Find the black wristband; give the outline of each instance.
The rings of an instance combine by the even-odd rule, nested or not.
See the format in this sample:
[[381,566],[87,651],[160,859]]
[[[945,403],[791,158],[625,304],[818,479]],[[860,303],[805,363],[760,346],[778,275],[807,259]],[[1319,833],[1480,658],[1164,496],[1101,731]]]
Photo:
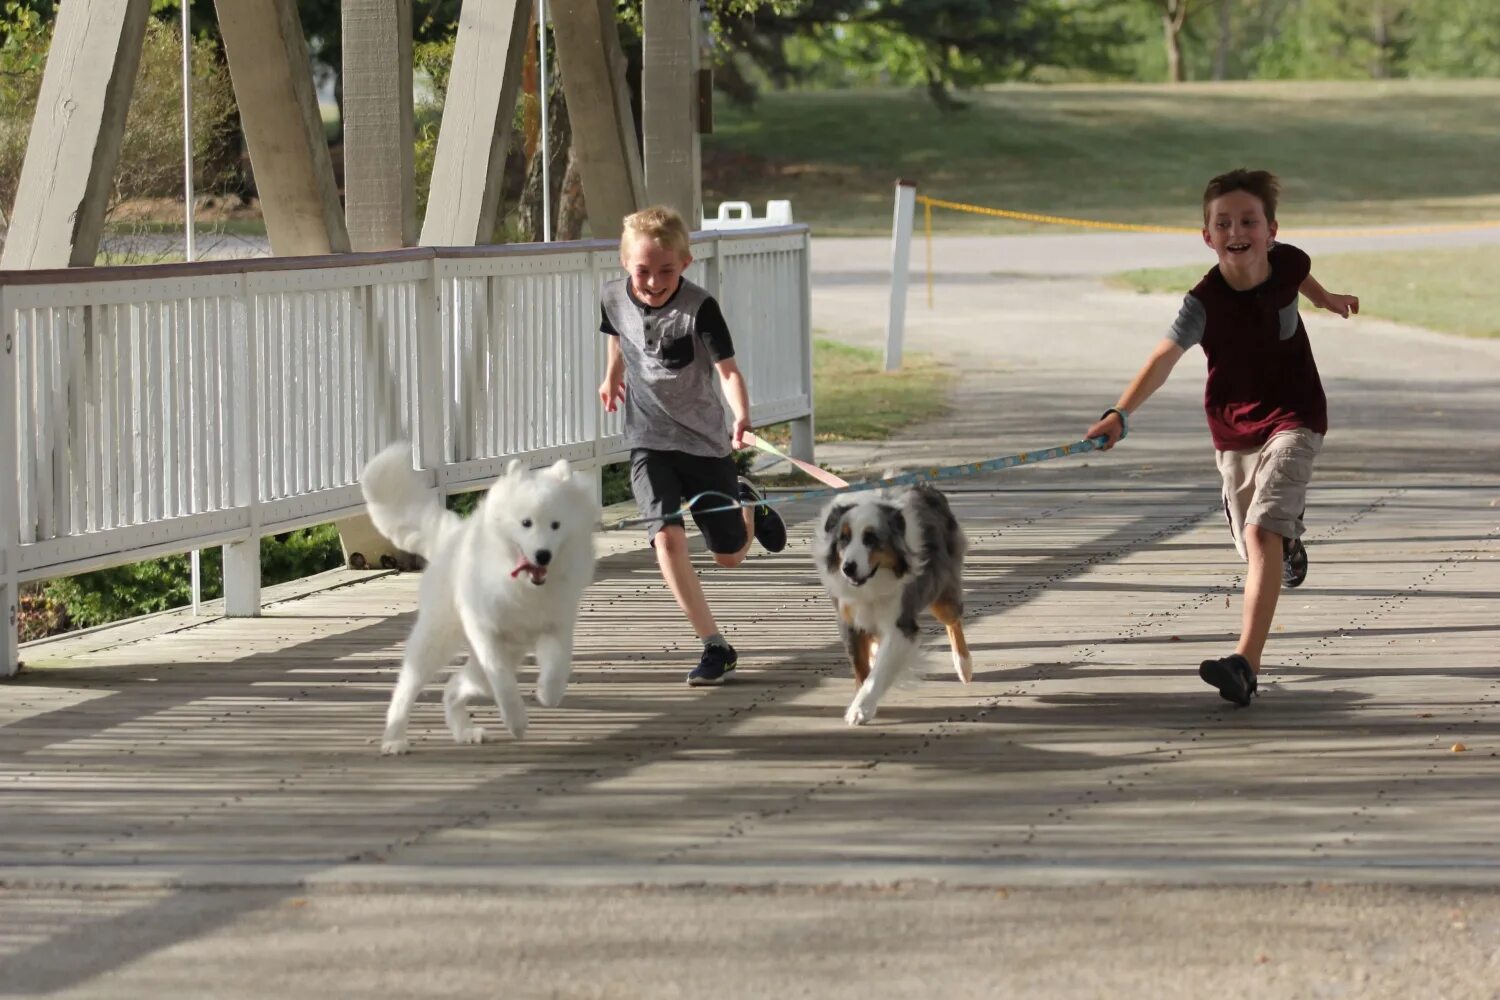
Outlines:
[[1128,435],[1128,417],[1125,411],[1117,407],[1112,406],[1106,409],[1101,415],[1100,420],[1104,419],[1112,413],[1118,415],[1121,425],[1121,439]]

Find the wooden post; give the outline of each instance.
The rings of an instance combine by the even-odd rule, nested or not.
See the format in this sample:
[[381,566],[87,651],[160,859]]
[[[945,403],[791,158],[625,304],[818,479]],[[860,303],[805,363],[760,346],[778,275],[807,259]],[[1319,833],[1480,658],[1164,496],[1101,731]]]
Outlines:
[[350,252],[350,244],[313,83],[310,57],[294,0],[217,0],[219,25],[269,238],[275,255],[309,255]]
[[696,0],[643,0],[642,113],[646,202],[674,207],[694,231],[702,226],[701,181],[697,63],[698,59],[699,6]]
[[884,364],[884,371],[895,371],[901,367],[910,251],[915,205],[915,181],[898,180],[896,184],[893,229],[890,298]]
[[[416,243],[414,156],[412,28],[411,0],[342,0],[343,102],[345,216],[353,251],[394,249]],[[399,560],[399,550],[380,534],[366,515],[338,521],[337,527],[346,564],[379,569],[387,556]],[[374,322],[362,299],[355,306],[364,313],[367,322]]]
[[66,0],[60,5],[32,125],[0,268],[22,269],[93,265],[97,256],[109,193],[118,160],[151,0]]
[[573,133],[573,143],[581,176],[592,236],[602,239],[616,239],[621,235],[623,218],[644,206],[645,192],[639,146],[625,76],[624,58],[619,43],[612,0],[553,0],[553,31]]
[[528,32],[530,0],[466,0],[462,6],[425,217],[419,243],[428,246],[470,246],[494,241],[501,186]]
[[257,321],[245,283],[241,276],[237,294],[231,303],[233,339],[221,356],[228,369],[225,384],[232,390],[230,468],[233,503],[249,510],[249,531],[246,540],[223,545],[223,582],[225,615],[232,617],[257,617],[260,612],[260,487],[257,471],[259,453],[257,424],[261,405],[257,390],[259,361],[255,333]]
[[801,315],[803,354],[803,387],[807,395],[809,410],[808,416],[791,420],[790,431],[791,436],[789,455],[810,463],[814,462],[815,425],[813,412],[815,400],[814,395],[814,372],[811,324],[810,268],[811,260],[811,232],[803,236],[803,261],[799,282],[799,292],[801,300]]
[[4,286],[0,284],[0,677],[10,676],[18,672],[19,556],[19,520],[17,452],[18,434],[16,401],[18,390],[15,331],[4,300]]
[[343,106],[345,216],[352,250],[384,250],[414,245],[417,234],[415,213],[412,32],[412,0],[342,0]]

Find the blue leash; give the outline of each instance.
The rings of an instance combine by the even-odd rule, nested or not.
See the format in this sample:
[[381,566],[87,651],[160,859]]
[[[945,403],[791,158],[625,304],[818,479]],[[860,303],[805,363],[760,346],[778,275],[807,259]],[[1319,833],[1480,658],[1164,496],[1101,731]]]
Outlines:
[[779,493],[749,504],[717,491],[704,491],[690,498],[677,512],[660,516],[628,518],[603,526],[603,531],[683,517],[694,512],[693,507],[702,499],[712,496],[731,501],[726,505],[695,512],[701,514],[727,512],[753,506],[770,506],[849,493],[927,482],[972,477],[1006,469],[1101,449],[1109,439],[1101,435],[1065,445],[977,462],[930,468],[901,474],[890,478],[862,481],[838,488],[827,487],[790,493]]

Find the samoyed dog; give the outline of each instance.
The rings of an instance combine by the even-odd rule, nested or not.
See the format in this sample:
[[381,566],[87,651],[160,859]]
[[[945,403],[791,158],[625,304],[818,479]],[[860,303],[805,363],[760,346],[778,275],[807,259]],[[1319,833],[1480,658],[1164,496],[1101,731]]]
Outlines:
[[528,471],[515,459],[467,519],[449,512],[413,468],[411,448],[405,441],[385,448],[367,464],[361,485],[374,525],[399,548],[422,555],[428,563],[421,582],[417,620],[409,637],[387,717],[382,746],[384,755],[408,751],[407,728],[411,707],[424,685],[466,645],[471,653],[466,664],[450,676],[442,698],[447,725],[458,743],[480,743],[485,735],[469,716],[468,703],[479,697],[493,698],[512,737],[521,738],[527,729],[527,711],[516,675],[525,653],[535,652],[539,668],[535,697],[548,708],[561,702],[571,673],[573,634],[582,592],[594,576],[593,532],[601,514],[593,484],[561,460],[546,470]]

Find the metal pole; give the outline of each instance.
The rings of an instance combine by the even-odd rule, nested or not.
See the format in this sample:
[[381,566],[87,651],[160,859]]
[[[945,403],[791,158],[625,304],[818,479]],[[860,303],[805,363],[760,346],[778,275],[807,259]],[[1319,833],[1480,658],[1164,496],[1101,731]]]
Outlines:
[[[190,0],[181,0],[181,45],[183,102],[182,106],[185,204],[185,259],[189,262],[195,261],[194,202],[192,136],[191,53],[192,48]],[[190,554],[192,609],[193,616],[199,615],[201,600],[201,551],[195,548]],[[192,345],[192,312],[190,302],[187,310],[188,340]]]
[[549,100],[546,63],[547,50],[546,39],[546,0],[537,0],[539,93],[542,167],[542,235],[544,243],[551,241],[550,217],[550,183],[549,170],[550,156],[548,132],[548,108]]

